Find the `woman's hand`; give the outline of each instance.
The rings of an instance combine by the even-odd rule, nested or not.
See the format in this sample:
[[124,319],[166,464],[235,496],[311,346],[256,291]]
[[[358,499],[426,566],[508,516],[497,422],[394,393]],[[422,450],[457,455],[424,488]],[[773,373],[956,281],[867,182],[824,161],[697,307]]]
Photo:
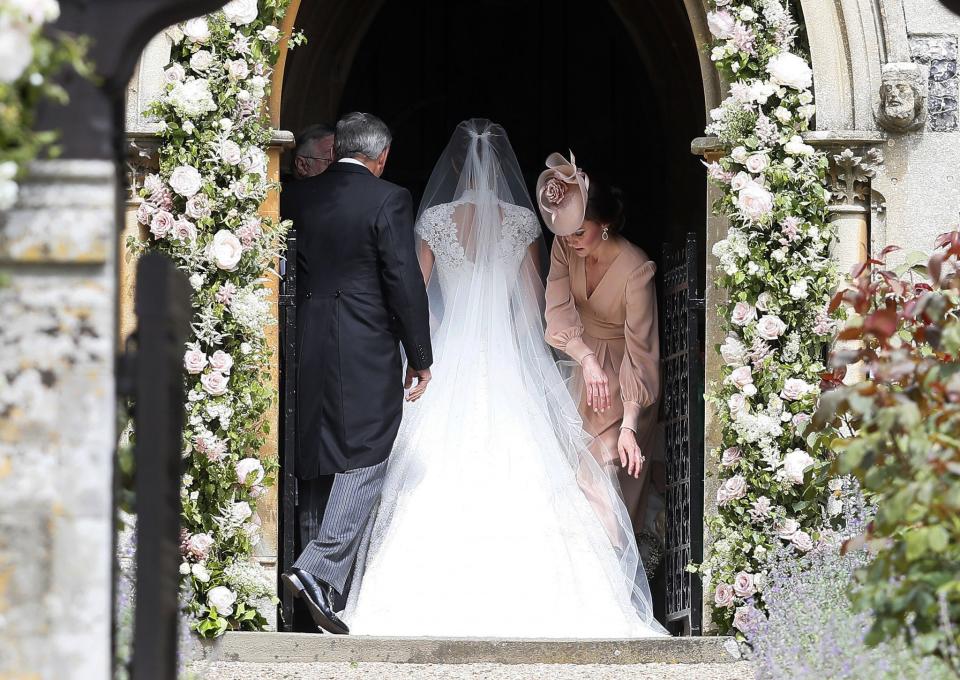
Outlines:
[[619,455],[622,467],[626,469],[628,474],[635,478],[639,477],[644,465],[645,459],[637,443],[635,433],[631,430],[627,428],[622,428],[619,435],[618,448]]
[[589,354],[583,360],[581,365],[587,400],[587,405],[597,413],[602,413],[611,407],[611,402],[608,378],[599,363],[595,354]]

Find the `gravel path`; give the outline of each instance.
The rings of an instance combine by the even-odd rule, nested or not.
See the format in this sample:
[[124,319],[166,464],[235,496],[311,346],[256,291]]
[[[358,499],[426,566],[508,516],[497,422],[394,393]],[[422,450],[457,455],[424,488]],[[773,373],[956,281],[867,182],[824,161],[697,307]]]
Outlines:
[[454,665],[431,665],[376,663],[289,663],[268,664],[226,662],[196,662],[190,667],[197,678],[204,680],[754,680],[749,663],[711,664],[575,665],[545,664],[527,665],[472,664]]

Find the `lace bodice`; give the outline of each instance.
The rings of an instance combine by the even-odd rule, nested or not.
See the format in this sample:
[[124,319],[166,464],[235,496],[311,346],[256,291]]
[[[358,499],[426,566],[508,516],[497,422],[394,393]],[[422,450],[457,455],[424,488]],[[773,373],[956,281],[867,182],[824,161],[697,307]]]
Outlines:
[[[458,237],[458,230],[454,217],[457,207],[470,202],[462,200],[451,203],[438,204],[427,209],[421,216],[416,226],[416,232],[428,245],[433,253],[438,267],[443,269],[454,270],[461,268],[467,263],[464,249]],[[499,240],[500,256],[504,259],[515,259],[519,262],[525,253],[528,246],[541,235],[540,224],[533,212],[526,208],[500,201],[499,205],[501,210],[501,231]]]

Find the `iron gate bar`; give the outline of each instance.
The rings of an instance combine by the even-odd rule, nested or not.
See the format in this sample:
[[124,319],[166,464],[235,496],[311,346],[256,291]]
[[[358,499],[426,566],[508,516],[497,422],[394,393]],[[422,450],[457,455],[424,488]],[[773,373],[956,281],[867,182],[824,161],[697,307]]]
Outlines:
[[669,244],[664,245],[663,305],[661,329],[662,338],[661,355],[664,391],[661,411],[666,443],[667,477],[666,596],[666,616],[668,628],[685,635],[700,635],[702,631],[702,587],[699,577],[687,571],[687,565],[702,561],[703,544],[703,362],[700,354],[704,303],[698,292],[699,246],[696,234],[689,233],[683,248],[675,249]]
[[297,267],[297,233],[292,229],[288,232],[286,256],[280,263],[282,280],[279,299],[280,329],[280,347],[282,367],[280,383],[280,405],[281,423],[279,492],[280,496],[279,533],[280,538],[277,588],[280,595],[280,624],[284,631],[292,632],[294,624],[294,598],[279,581],[279,574],[293,566],[295,558],[297,489],[295,470],[296,434],[296,414],[297,334],[296,311]]

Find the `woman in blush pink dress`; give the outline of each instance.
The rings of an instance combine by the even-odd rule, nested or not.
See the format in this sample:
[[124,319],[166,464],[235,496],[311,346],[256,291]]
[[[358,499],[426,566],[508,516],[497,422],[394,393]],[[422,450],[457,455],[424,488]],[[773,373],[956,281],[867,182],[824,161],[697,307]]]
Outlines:
[[654,278],[656,266],[643,251],[618,234],[624,223],[623,205],[618,190],[591,180],[582,170],[556,153],[546,160],[549,169],[542,174],[537,189],[539,207],[548,227],[557,235],[552,248],[550,269],[546,289],[546,340],[578,363],[581,382],[579,408],[586,430],[599,439],[596,455],[604,466],[620,465],[624,500],[633,517],[635,530],[642,531],[648,471],[647,457],[653,455],[657,421],[657,405],[660,389],[658,319]]

